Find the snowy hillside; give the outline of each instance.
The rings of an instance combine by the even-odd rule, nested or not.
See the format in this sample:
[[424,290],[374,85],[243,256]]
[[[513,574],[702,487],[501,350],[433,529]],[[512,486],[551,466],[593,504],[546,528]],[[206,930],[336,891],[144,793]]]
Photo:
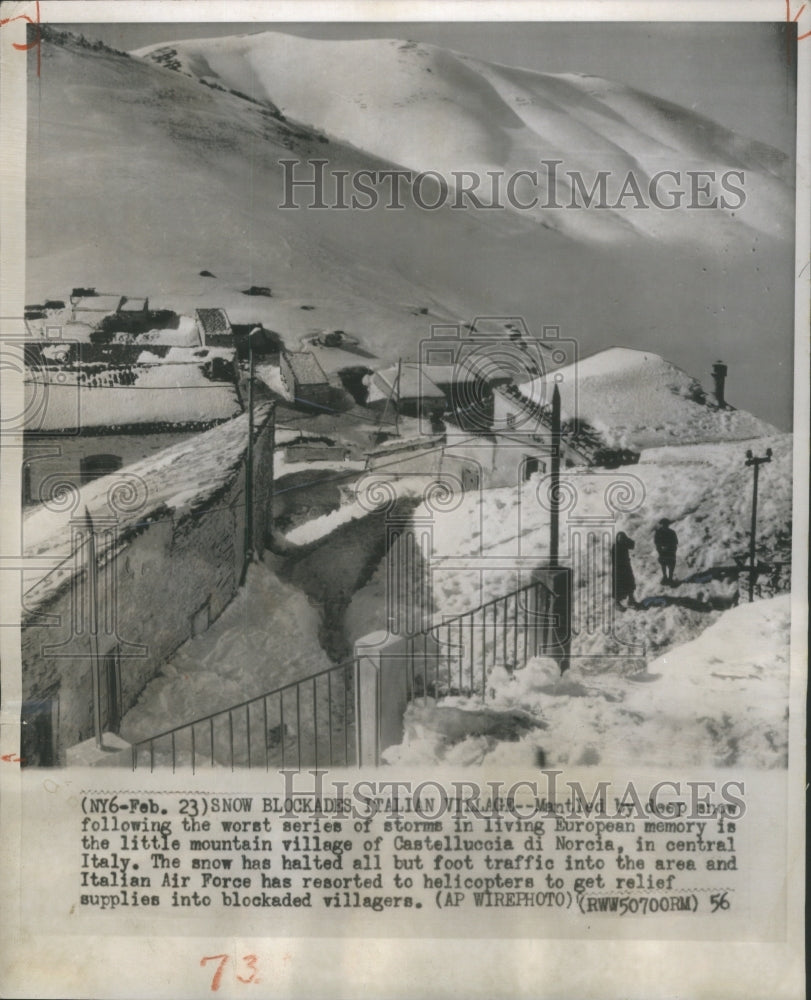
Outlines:
[[[724,220],[720,212],[702,212],[700,221],[689,210],[628,212],[622,208],[588,213],[537,209],[534,217],[561,231],[588,240],[621,240],[629,229],[662,239],[695,239],[697,225],[704,235],[714,232],[719,245],[744,226],[759,232],[788,235],[793,219],[789,190],[784,177],[787,158],[778,151],[741,137],[685,109],[608,80],[576,73],[546,74],[489,63],[432,45],[392,39],[341,41],[307,39],[275,32],[187,41],[148,47],[135,53],[199,78],[270,100],[287,115],[380,158],[417,170],[520,170],[552,158],[587,177],[602,169],[622,179],[632,169],[644,185],[661,169],[709,170],[745,169],[752,200],[732,219]],[[571,182],[562,176],[557,193],[562,203],[571,200]],[[549,201],[547,188],[542,185],[542,201]]]
[[[26,557],[42,556],[69,557],[74,539],[70,528],[77,511],[85,510],[93,517],[109,518],[112,512],[117,522],[118,538],[123,538],[159,512],[171,511],[174,518],[179,520],[197,510],[228,483],[243,459],[248,437],[248,414],[242,414],[207,431],[193,436],[129,466],[120,472],[92,480],[74,492],[70,490],[57,491],[49,505],[39,504],[29,509],[23,519],[23,546]],[[44,566],[35,567],[27,575],[26,610],[31,611],[51,596],[72,577],[73,567],[65,562],[51,572]],[[261,403],[255,410],[256,425],[267,419],[268,407]],[[101,556],[105,545],[112,545],[112,535],[105,533],[96,547]]]
[[[645,122],[629,109],[652,102],[615,90],[594,98],[583,91],[602,82],[524,74],[409,43],[370,42],[363,58],[349,58],[358,43],[319,43],[266,34],[189,45],[209,47],[210,74],[195,63],[193,77],[166,67],[185,61],[187,49],[161,63],[91,49],[49,29],[44,32],[41,77],[30,96],[26,301],[45,302],[79,285],[149,297],[152,305],[192,316],[196,308],[224,306],[233,323],[262,323],[295,350],[309,337],[339,328],[382,361],[415,360],[433,322],[469,322],[476,316],[522,315],[535,335],[550,321],[579,342],[581,355],[612,341],[664,354],[687,371],[704,372],[708,357],[723,357],[737,376],[729,400],[788,427],[790,407],[791,240],[758,230],[761,217],[784,218],[771,188],[785,189],[777,159],[684,113],[656,105],[657,142],[671,141],[662,130],[674,127],[686,144],[677,156],[684,171],[697,160],[747,164],[753,182],[745,210],[718,221],[734,231],[721,243],[691,228],[691,246],[656,239],[623,223],[620,247],[593,238],[607,226],[613,240],[618,212],[565,211],[537,226],[518,213],[418,209],[407,199],[404,211],[279,211],[285,195],[281,159],[327,159],[329,170],[379,169],[442,152],[452,169],[474,169],[477,160],[524,168],[564,147],[565,165],[586,170],[585,149],[609,153],[595,122],[571,131],[584,114],[605,116],[600,128],[609,133],[622,124],[621,100],[637,131],[624,134],[615,151],[621,162],[642,157]],[[517,112],[552,115],[546,129],[526,122]],[[759,359],[768,359],[769,378],[757,371],[750,354],[756,340]],[[672,217],[680,212],[628,211],[626,216]],[[376,87],[352,83],[352,73],[370,79],[377,70]],[[267,286],[271,296],[246,295],[251,286]],[[519,102],[518,78],[534,104]],[[692,226],[714,213],[689,213]]]
[[656,354],[622,348],[611,348],[534,381],[518,386],[523,396],[539,404],[550,403],[553,385],[559,385],[562,421],[578,419],[589,424],[608,446],[638,450],[675,444],[681,445],[728,440],[742,440],[774,434],[777,430],[747,412],[731,409],[719,409],[713,396],[706,394],[696,379]]

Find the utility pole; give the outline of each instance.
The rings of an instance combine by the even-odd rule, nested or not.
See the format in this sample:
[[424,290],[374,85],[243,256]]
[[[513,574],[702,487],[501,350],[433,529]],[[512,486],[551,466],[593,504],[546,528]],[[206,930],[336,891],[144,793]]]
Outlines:
[[253,339],[254,335],[261,332],[261,327],[254,327],[248,335],[249,372],[248,393],[248,437],[246,457],[245,498],[245,517],[243,571],[243,581],[246,575],[248,563],[254,560],[253,555],[253,449],[254,427],[254,364]]
[[772,456],[772,449],[768,448],[764,456],[760,457],[754,456],[752,450],[747,450],[745,465],[753,468],[753,487],[749,560],[750,564],[749,585],[749,603],[754,601],[754,585],[757,574],[755,549],[756,541],[757,507],[759,470],[761,464],[770,463]]
[[402,359],[398,357],[398,364],[397,373],[394,392],[395,390],[397,393],[397,400],[395,404],[395,432],[396,436],[399,436],[399,424],[400,388]]
[[270,425],[269,427],[270,441],[269,476],[268,517],[267,529],[266,530],[268,538],[266,544],[272,547],[273,541],[273,528],[274,518],[273,509],[275,494],[275,458],[276,436],[276,401],[274,400],[270,404],[271,408],[269,420]]
[[550,494],[551,502],[550,535],[550,562],[553,567],[557,566],[559,562],[559,512],[560,500],[559,489],[561,438],[561,403],[558,385],[554,384],[552,400],[552,441]]

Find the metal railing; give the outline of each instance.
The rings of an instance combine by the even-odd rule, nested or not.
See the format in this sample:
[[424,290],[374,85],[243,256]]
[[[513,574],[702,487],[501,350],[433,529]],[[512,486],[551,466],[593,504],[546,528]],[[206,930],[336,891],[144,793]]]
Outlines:
[[511,673],[524,667],[531,658],[555,648],[558,641],[553,609],[555,597],[554,591],[541,580],[535,580],[515,591],[487,602],[474,609],[452,617],[405,638],[405,661],[408,700],[428,696],[437,698],[449,695],[479,695],[486,700],[488,676],[493,669],[500,667]]
[[[190,766],[193,772],[202,767],[286,769],[355,766],[359,760],[357,707],[360,680],[357,655],[354,659],[132,744],[132,767]],[[539,579],[459,615],[452,616],[397,641],[391,652],[383,651],[380,659],[390,658],[395,671],[375,680],[374,712],[379,716],[385,704],[395,708],[401,718],[407,702],[420,698],[458,695],[487,697],[487,679],[493,669],[520,670],[536,654],[558,655],[566,623],[556,619],[556,593],[545,581]],[[379,731],[379,720],[363,719],[364,725]]]
[[354,661],[349,661],[285,685],[240,703],[134,743],[131,748],[133,770],[141,767],[190,766],[193,772],[202,767],[300,769],[307,767],[353,766],[356,760],[354,709]]

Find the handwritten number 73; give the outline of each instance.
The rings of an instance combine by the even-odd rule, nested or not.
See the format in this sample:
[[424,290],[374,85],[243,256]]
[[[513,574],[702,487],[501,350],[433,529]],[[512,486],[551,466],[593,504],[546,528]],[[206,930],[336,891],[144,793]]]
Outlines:
[[[225,968],[229,960],[230,956],[226,954],[219,954],[201,958],[199,966],[203,967],[210,962],[218,963],[213,975],[210,987],[211,991],[219,990]],[[241,960],[248,975],[236,974],[236,979],[243,984],[259,983],[257,963],[257,955],[244,955]]]

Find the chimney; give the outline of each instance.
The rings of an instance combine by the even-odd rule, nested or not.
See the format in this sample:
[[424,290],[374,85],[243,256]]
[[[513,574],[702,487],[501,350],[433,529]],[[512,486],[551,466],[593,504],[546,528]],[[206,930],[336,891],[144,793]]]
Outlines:
[[719,408],[723,409],[727,408],[725,397],[725,381],[728,369],[723,362],[719,360],[713,365],[712,374],[714,381],[714,392]]

